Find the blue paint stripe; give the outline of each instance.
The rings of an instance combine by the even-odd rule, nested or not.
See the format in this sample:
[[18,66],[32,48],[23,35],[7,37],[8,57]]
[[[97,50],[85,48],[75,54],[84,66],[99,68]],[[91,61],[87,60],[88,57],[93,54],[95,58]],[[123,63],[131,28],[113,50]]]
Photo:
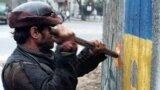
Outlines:
[[152,38],[152,1],[150,0],[126,0],[126,5],[125,20],[125,33],[127,33],[140,37],[140,38],[149,39],[151,40]]
[[126,10],[126,19],[125,17],[126,22],[125,23],[126,29],[125,29],[127,33],[133,34],[139,36],[139,28],[138,30],[139,26],[139,12],[137,11],[139,11],[138,7],[139,9],[139,4],[140,0],[136,1],[138,0],[134,0],[134,3],[133,0],[126,0],[126,7],[127,5]]
[[141,10],[142,8],[141,12],[143,12],[139,15],[141,15],[140,23],[141,23],[140,31],[140,35],[147,39],[152,39],[152,0],[139,0],[144,3],[141,3]]

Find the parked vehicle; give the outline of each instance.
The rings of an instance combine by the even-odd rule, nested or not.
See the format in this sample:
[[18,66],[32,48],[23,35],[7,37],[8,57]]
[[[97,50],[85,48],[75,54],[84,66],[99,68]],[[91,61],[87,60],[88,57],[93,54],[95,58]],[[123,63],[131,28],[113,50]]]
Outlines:
[[0,3],[0,24],[1,22],[7,24],[7,18],[8,12],[8,8],[6,4],[7,3]]

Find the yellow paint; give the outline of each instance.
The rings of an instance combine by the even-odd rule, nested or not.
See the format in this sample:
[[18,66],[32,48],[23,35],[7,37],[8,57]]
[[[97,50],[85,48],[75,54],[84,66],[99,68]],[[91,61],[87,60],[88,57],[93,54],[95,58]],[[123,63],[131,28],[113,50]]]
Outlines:
[[[127,35],[124,36],[124,52],[123,69],[123,90],[150,90],[150,83],[151,67],[151,61],[152,55],[151,57],[152,51],[152,41],[139,38],[135,36],[127,34]],[[137,82],[137,87],[133,87],[132,84],[131,78],[132,74],[131,69],[132,69],[132,65],[133,61],[135,61],[137,65],[137,80],[136,84]]]

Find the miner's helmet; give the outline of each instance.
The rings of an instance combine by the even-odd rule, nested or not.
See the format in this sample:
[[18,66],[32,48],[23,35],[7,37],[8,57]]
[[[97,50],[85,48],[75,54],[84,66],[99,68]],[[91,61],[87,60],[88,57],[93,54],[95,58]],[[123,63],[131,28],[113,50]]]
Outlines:
[[61,24],[62,22],[62,21],[58,16],[56,13],[56,11],[51,8],[47,3],[39,1],[32,1],[30,2],[24,3],[18,6],[14,9],[12,11],[9,15],[8,20],[9,25],[11,28],[15,28],[27,26],[39,25],[43,25],[54,26],[58,24]]

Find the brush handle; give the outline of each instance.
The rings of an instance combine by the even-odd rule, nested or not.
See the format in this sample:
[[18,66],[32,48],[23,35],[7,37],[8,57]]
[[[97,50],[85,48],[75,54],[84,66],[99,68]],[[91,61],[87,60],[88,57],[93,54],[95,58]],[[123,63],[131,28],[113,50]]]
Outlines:
[[[77,37],[75,37],[75,41],[79,44],[86,47],[90,48],[94,48],[94,45],[93,45],[89,42],[81,38]],[[119,56],[117,53],[106,48],[105,47],[104,52],[105,54],[115,58],[118,58]],[[55,31],[57,30],[51,30],[51,34],[55,36],[59,34]]]
[[[89,48],[93,48],[94,46],[89,42],[81,38],[77,37],[75,37],[75,41],[79,44],[83,46],[85,46]],[[119,56],[117,53],[106,48],[105,47],[104,52],[105,54],[115,58],[118,58]]]

